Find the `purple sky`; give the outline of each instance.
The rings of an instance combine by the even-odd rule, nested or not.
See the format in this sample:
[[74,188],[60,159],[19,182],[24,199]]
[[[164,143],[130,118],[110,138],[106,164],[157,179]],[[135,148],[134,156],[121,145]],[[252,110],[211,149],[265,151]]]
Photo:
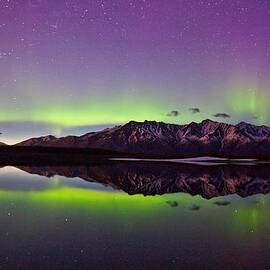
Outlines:
[[[194,0],[139,0],[135,1],[121,0],[116,1],[110,0],[72,0],[68,1],[54,0],[2,0],[0,4],[0,89],[1,93],[0,106],[0,127],[4,133],[2,137],[4,141],[15,141],[27,136],[51,133],[62,136],[66,130],[80,133],[81,127],[89,126],[93,130],[98,126],[109,126],[129,121],[146,119],[180,123],[211,118],[232,123],[244,120],[260,124],[270,124],[269,100],[270,96],[270,0],[264,0],[218,0],[214,1]],[[189,108],[199,108],[196,112]],[[177,114],[169,113],[177,110]],[[227,118],[221,117],[227,114]]]

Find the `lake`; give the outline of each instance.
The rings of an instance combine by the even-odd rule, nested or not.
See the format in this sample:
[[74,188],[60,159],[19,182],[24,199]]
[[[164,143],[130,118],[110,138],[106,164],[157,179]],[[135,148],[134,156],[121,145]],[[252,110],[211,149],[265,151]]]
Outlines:
[[145,162],[119,162],[93,166],[42,166],[38,167],[28,166],[13,167],[9,166],[0,168],[0,269],[269,269],[270,233],[270,166],[264,165],[219,164],[213,165],[174,164]]

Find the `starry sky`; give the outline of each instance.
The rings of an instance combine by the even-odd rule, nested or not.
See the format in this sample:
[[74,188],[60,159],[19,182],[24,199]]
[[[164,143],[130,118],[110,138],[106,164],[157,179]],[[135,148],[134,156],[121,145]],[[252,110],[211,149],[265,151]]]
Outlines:
[[198,122],[206,118],[232,123],[246,121],[257,124],[270,124],[270,0],[169,0],[23,0],[0,0],[0,121],[1,141],[13,143],[29,137],[51,134],[58,136],[73,134],[77,135],[134,120],[152,120],[176,123]]

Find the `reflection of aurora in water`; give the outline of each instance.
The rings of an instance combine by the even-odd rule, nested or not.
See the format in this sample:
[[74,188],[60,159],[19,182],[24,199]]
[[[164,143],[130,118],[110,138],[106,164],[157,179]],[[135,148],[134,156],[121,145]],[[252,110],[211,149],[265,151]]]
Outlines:
[[[222,199],[216,199],[206,200],[198,196],[193,196],[186,194],[172,194],[160,196],[148,197],[140,195],[135,195],[131,196],[125,193],[120,192],[110,192],[99,190],[84,189],[71,187],[53,187],[47,190],[31,191],[0,191],[0,201],[2,206],[9,202],[27,206],[27,213],[33,207],[42,209],[42,212],[53,211],[63,211],[65,208],[75,212],[81,211],[82,215],[95,212],[95,215],[104,215],[108,217],[117,215],[120,219],[120,222],[127,218],[132,220],[153,218],[163,214],[170,218],[181,213],[185,212],[184,217],[189,212],[192,205],[199,205],[201,208],[199,215],[203,216],[207,215],[214,216],[218,216],[219,223],[223,221],[228,224],[228,229],[240,233],[259,233],[267,219],[270,205],[270,200],[269,196],[263,195],[257,195],[246,200],[235,196],[230,196],[231,205],[223,206],[217,206],[213,203],[217,201],[222,201]],[[178,202],[177,210],[171,211],[167,203],[169,201],[174,201]],[[212,213],[207,213],[208,210]]]
[[[229,196],[225,198],[233,201],[232,205],[220,206],[216,206],[213,202],[220,201],[222,205],[223,198],[215,198],[207,201],[199,196],[192,196],[188,194],[170,194],[153,196],[133,195],[131,196],[125,193],[116,190],[112,192],[111,188],[95,189],[91,188],[93,183],[87,183],[80,181],[74,186],[71,185],[72,179],[63,180],[63,177],[54,177],[49,180],[38,176],[34,176],[36,181],[47,182],[42,189],[35,190],[31,190],[31,186],[27,186],[25,190],[0,190],[0,200],[2,203],[10,201],[17,202],[21,204],[28,204],[48,208],[52,208],[59,211],[64,208],[86,210],[95,209],[97,214],[115,215],[115,209],[121,210],[117,214],[138,218],[138,214],[141,217],[146,217],[158,215],[162,212],[167,212],[168,208],[167,201],[178,201],[178,211],[189,210],[191,205],[199,205],[204,212],[207,209],[211,209],[211,211],[227,212],[228,207],[231,214],[230,220],[234,225],[233,227],[238,230],[247,229],[246,231],[258,229],[259,224],[263,222],[263,217],[267,218],[267,212],[269,208],[270,199],[265,195],[258,195],[251,197],[246,200],[242,199],[237,196]],[[10,171],[18,171],[10,166]],[[78,187],[81,183],[82,187]]]
[[[1,186],[0,195],[0,247],[2,256],[9,256],[15,251],[13,259],[6,263],[11,270],[18,261],[23,261],[28,265],[40,270],[40,264],[48,269],[57,269],[64,263],[68,263],[71,268],[100,265],[105,268],[109,264],[112,269],[121,269],[126,268],[131,264],[138,269],[137,263],[142,263],[147,267],[153,267],[159,269],[174,268],[175,264],[179,264],[196,269],[203,264],[206,269],[210,269],[213,263],[217,269],[229,268],[240,269],[252,267],[261,269],[266,265],[263,259],[266,253],[270,250],[269,224],[270,197],[266,195],[257,195],[244,198],[234,195],[207,200],[199,196],[193,196],[184,193],[180,193],[151,196],[135,195],[131,196],[123,192],[104,187],[100,189],[91,183],[75,178],[54,177],[49,179],[38,175],[31,175],[11,167],[0,169],[0,182]],[[8,180],[14,185],[22,181],[26,187],[18,189],[4,188],[3,182]],[[230,204],[223,206],[215,205],[217,201],[221,203],[228,200]],[[256,259],[251,260],[255,248],[260,254],[256,254]],[[177,206],[171,207],[168,202],[177,202]],[[32,184],[37,182],[43,183],[39,188]],[[194,206],[200,207],[196,212]],[[53,265],[49,264],[53,257]]]

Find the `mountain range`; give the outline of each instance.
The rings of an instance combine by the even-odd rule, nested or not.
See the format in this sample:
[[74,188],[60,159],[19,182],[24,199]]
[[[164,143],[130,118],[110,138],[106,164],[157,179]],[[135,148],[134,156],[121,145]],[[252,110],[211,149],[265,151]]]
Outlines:
[[[152,162],[111,162],[111,163],[88,166],[20,166],[18,168],[29,173],[48,177],[59,176],[64,176],[70,178],[78,177],[86,181],[98,183],[117,189],[125,191],[129,194],[158,195],[181,192],[188,193],[192,195],[200,195],[205,198],[209,199],[215,197],[237,194],[242,197],[247,197],[254,194],[266,194],[270,192],[270,167],[266,165],[248,165],[226,164],[203,166],[191,164]],[[0,187],[4,183],[0,183]]]
[[132,121],[126,124],[109,128],[96,132],[91,132],[81,136],[70,136],[57,138],[51,135],[37,138],[32,138],[17,144],[17,146],[34,146],[76,148],[91,148],[109,150],[141,156],[154,156],[176,158],[185,158],[203,156],[210,156],[228,158],[247,158],[266,159],[270,158],[270,127],[264,126],[257,126],[244,122],[235,125],[218,122],[207,119],[199,123],[192,122],[184,125],[169,124],[161,122],[151,121],[138,122]]

